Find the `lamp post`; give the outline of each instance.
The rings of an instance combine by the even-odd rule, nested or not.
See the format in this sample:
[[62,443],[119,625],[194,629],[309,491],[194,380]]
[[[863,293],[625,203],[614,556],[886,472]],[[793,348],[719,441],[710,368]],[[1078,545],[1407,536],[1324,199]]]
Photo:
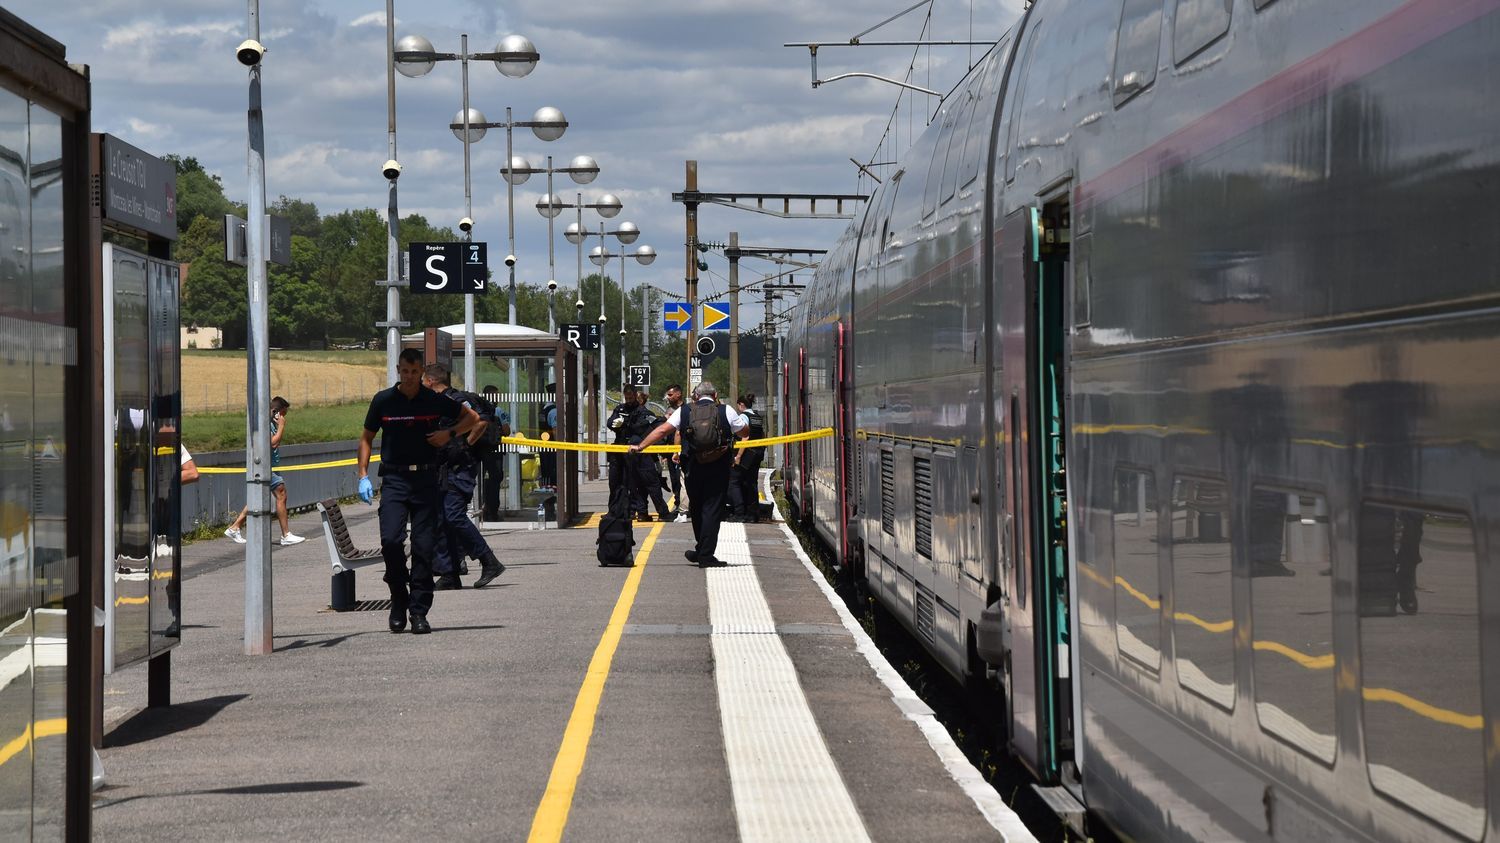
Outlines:
[[[565,232],[565,237],[580,246],[586,237],[599,237],[602,246],[605,237],[614,236],[622,243],[627,244],[633,243],[639,236],[639,229],[631,222],[622,222],[616,230],[606,230],[602,220],[598,232],[589,231],[570,225]],[[607,322],[606,308],[606,278],[601,274],[600,289],[600,309],[598,320],[600,327],[600,385],[598,398],[601,425],[606,411],[607,375],[607,340],[604,334],[604,327]]]
[[[465,216],[458,224],[467,241],[472,238],[472,202],[470,145],[482,139],[490,128],[505,128],[507,133],[507,160],[511,157],[512,129],[517,126],[530,127],[539,139],[548,141],[560,138],[566,129],[567,123],[561,112],[554,108],[542,108],[535,114],[532,121],[518,122],[512,120],[509,107],[503,123],[489,123],[481,111],[470,106],[468,65],[471,60],[492,60],[501,74],[510,78],[523,78],[532,72],[540,58],[531,40],[519,35],[507,35],[492,52],[469,53],[467,34],[462,34],[460,53],[437,53],[428,39],[418,35],[406,35],[395,45],[394,58],[396,69],[409,78],[421,77],[430,72],[438,61],[459,61],[462,69],[462,106],[449,127],[464,145]],[[474,333],[474,303],[472,294],[465,294],[465,388],[473,389],[475,382],[476,347]],[[513,189],[508,193],[510,212],[507,263],[509,271],[509,323],[515,325],[515,280],[513,194]]]
[[594,158],[586,155],[575,156],[568,167],[553,167],[553,159],[549,154],[545,168],[533,168],[524,157],[514,156],[500,172],[508,183],[513,185],[524,184],[532,174],[546,173],[547,177],[547,193],[537,204],[538,211],[548,220],[548,258],[549,262],[548,303],[549,332],[556,333],[555,298],[556,283],[553,221],[565,206],[553,203],[553,173],[567,173],[576,184],[589,184],[598,176],[600,169]]
[[[627,258],[632,258],[643,266],[650,265],[656,258],[656,251],[649,245],[641,245],[632,253],[623,252],[611,253],[607,251],[601,241],[601,245],[590,251],[590,261],[603,268],[611,258],[619,257],[621,262],[621,326],[619,330],[620,338],[620,378],[623,386],[627,370],[625,345],[628,332],[625,326],[626,314],[626,298],[625,271]],[[629,244],[635,240],[639,231],[634,231],[635,235],[627,239],[623,235],[619,238],[622,243]],[[634,226],[629,227],[634,230]]]
[[[577,274],[576,287],[578,298],[576,304],[578,321],[582,321],[584,302],[582,297],[583,245],[585,238],[592,235],[582,224],[583,209],[592,209],[603,219],[612,219],[621,212],[623,205],[619,198],[607,192],[591,203],[585,203],[581,193],[576,194],[575,203],[566,203],[550,191],[536,203],[538,212],[549,219],[556,218],[564,209],[575,209],[577,216],[576,222],[568,225],[564,233],[565,238],[577,247]],[[580,370],[578,403],[581,419],[584,398],[580,364]],[[599,404],[603,406],[603,383],[604,373],[601,366],[600,376],[601,380]],[[597,441],[598,428],[590,428],[590,437]],[[603,287],[601,282],[601,300],[603,296]]]

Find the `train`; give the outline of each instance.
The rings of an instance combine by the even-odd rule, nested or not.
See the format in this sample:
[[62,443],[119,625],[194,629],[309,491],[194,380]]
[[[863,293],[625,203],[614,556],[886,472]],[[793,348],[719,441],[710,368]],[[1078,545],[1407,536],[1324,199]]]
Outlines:
[[1131,840],[1500,840],[1500,569],[1491,562],[1500,537],[1500,193],[1500,0],[1037,0],[955,88],[826,256],[790,316],[781,368],[786,433],[832,426],[837,436],[785,447],[782,478],[791,509],[827,546],[830,556],[959,681],[997,683],[1004,705],[991,712],[1011,751],[1063,815]]

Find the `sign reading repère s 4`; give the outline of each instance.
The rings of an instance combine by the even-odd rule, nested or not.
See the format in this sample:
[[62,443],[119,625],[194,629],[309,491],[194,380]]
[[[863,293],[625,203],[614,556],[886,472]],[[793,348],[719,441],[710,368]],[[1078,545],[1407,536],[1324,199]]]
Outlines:
[[488,290],[487,244],[483,242],[457,242],[415,243],[409,245],[410,270],[409,291],[414,294],[483,294]]

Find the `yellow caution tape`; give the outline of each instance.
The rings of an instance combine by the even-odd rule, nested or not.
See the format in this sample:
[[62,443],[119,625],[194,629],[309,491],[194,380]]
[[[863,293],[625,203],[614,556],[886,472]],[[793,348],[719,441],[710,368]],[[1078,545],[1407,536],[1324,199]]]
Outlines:
[[[521,436],[502,437],[502,443],[539,450],[560,450],[608,453],[625,453],[630,451],[631,446],[625,445],[579,443],[536,440]],[[737,440],[732,446],[739,449],[766,447],[812,440],[832,436],[834,432],[832,428],[822,428],[815,430],[775,437],[750,440]],[[644,453],[671,454],[679,452],[677,445],[656,445],[643,449]]]
[[[579,443],[534,439],[523,436],[508,436],[501,439],[503,443],[535,450],[563,450],[583,452],[624,453],[630,451],[630,446],[624,445]],[[833,436],[833,428],[822,428],[805,432],[752,440],[737,440],[732,446],[739,449],[765,447],[808,441]],[[279,467],[272,469],[276,473],[293,472],[352,466],[358,462],[355,458]],[[199,474],[243,474],[246,468],[241,467],[198,467]],[[674,445],[656,445],[643,450],[648,453],[669,454],[678,452],[678,447]],[[371,462],[380,461],[379,455],[372,455]]]

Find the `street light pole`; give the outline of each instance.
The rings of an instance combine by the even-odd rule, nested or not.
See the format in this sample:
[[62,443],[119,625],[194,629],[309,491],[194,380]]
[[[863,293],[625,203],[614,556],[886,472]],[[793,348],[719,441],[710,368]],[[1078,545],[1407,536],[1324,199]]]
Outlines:
[[[548,259],[549,263],[548,304],[549,333],[556,334],[557,328],[555,313],[555,253],[553,216],[548,216]],[[553,159],[550,153],[547,157],[547,191],[549,198],[553,196]]]
[[[249,510],[246,536],[244,653],[248,655],[264,655],[273,650],[272,577],[270,538],[271,492],[271,436],[268,428],[269,368],[265,210],[266,196],[264,162],[265,144],[260,62],[249,66],[247,175],[249,181],[247,218],[247,275],[249,306],[249,347],[247,351],[247,455],[246,498]],[[248,38],[260,41],[259,0],[248,0]]]
[[[469,78],[469,62],[468,37],[465,32],[461,37],[461,57],[463,138],[465,207],[465,220],[472,220],[471,157]],[[477,392],[476,371],[475,303],[473,293],[466,292],[464,296],[465,331],[464,374],[464,389]],[[464,232],[465,243],[472,242],[472,228]]]
[[[387,332],[386,336],[387,356],[387,383],[394,384],[397,380],[397,362],[401,346],[400,321],[400,296],[399,292],[400,266],[398,227],[397,179],[388,179],[387,247]],[[394,0],[386,0],[388,107],[388,160],[397,161],[396,114]]]

